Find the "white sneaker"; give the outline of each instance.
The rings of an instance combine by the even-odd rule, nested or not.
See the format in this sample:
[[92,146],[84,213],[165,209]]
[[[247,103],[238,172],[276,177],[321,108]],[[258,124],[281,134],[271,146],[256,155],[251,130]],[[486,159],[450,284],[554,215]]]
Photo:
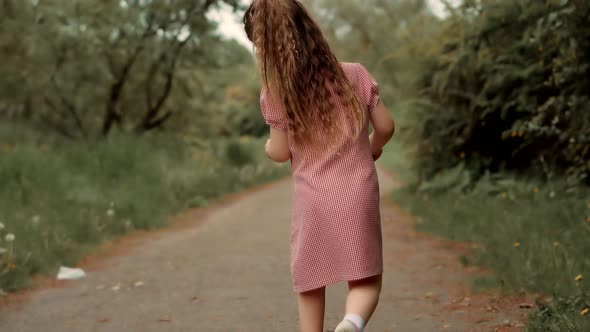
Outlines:
[[358,329],[355,324],[347,320],[343,320],[336,328],[334,331],[335,332],[359,332]]

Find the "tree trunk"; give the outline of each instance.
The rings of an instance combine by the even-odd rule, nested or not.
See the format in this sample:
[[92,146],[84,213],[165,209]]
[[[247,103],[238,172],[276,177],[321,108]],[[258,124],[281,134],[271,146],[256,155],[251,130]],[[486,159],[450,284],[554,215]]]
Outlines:
[[[122,116],[118,108],[118,104],[130,72],[138,57],[143,50],[145,40],[153,33],[151,24],[148,24],[139,42],[139,44],[134,51],[125,64],[122,70],[118,74],[116,81],[111,85],[109,93],[109,98],[107,102],[101,133],[103,137],[108,136],[114,124],[121,124],[122,120]],[[113,74],[117,76],[116,70],[113,59],[107,54],[107,60]]]
[[3,0],[2,5],[4,15],[0,15],[0,17],[3,16],[10,18],[14,18],[15,15],[14,10],[14,6],[12,2],[12,0]]

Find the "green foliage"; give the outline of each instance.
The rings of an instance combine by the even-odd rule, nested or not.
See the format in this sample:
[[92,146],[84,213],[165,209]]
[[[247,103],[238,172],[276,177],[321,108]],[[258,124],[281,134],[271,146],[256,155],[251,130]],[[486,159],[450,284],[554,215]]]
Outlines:
[[[224,121],[221,125],[227,132],[234,135],[259,137],[268,134],[269,129],[265,123],[260,110],[260,86],[257,69],[253,63],[249,63],[245,65],[227,72],[220,81],[220,89],[224,92],[220,112]],[[222,85],[227,85],[222,89]],[[230,85],[226,84],[230,81]]]
[[[263,140],[254,138],[236,139],[240,135],[261,136],[269,131],[259,111],[259,84],[251,52],[235,41],[222,39],[215,32],[216,25],[206,17],[209,10],[223,4],[238,8],[238,0],[206,0],[88,1],[84,2],[3,0],[0,5],[0,116],[0,221],[5,228],[0,236],[0,289],[15,290],[27,285],[29,276],[35,274],[53,274],[60,265],[72,265],[97,244],[136,229],[150,229],[165,226],[170,215],[178,210],[202,205],[215,198],[285,174],[285,169],[268,161],[263,151]],[[10,243],[3,240],[8,232],[17,238]]]
[[581,293],[569,298],[559,298],[551,305],[541,305],[539,311],[531,316],[526,332],[558,332],[581,331],[590,331],[590,320],[580,316],[585,308],[590,308],[590,295]]
[[[563,181],[543,182],[528,182],[511,176],[487,173],[476,182],[470,181],[469,171],[462,165],[444,172],[415,188],[407,187],[394,194],[394,199],[416,216],[417,229],[442,235],[451,239],[474,243],[471,256],[463,259],[467,262],[492,268],[494,274],[476,282],[481,285],[490,285],[508,290],[525,291],[552,295],[556,300],[540,304],[539,311],[532,316],[531,331],[541,331],[534,326],[562,326],[562,330],[554,329],[546,331],[584,331],[584,329],[568,329],[564,326],[587,327],[587,319],[579,314],[590,304],[590,259],[587,254],[590,249],[590,242],[586,240],[590,235],[590,191],[584,187],[573,188]],[[579,282],[575,280],[578,275],[584,276]]]
[[[102,1],[66,2],[58,0],[40,1],[23,1],[5,0],[3,6],[11,9],[0,16],[0,116],[14,117],[18,115],[31,119],[71,139],[91,139],[97,135],[107,136],[113,128],[129,131],[144,132],[162,127],[174,120],[175,130],[187,119],[219,112],[219,106],[214,109],[199,108],[206,97],[203,87],[215,69],[244,65],[250,57],[246,49],[233,41],[224,41],[215,34],[215,24],[205,16],[211,8],[223,3],[238,7],[236,0],[124,1]],[[217,106],[223,101],[217,99]]]
[[230,165],[234,166],[241,167],[245,165],[253,163],[253,154],[251,150],[244,146],[238,141],[232,140],[226,143],[225,150],[225,159]]
[[[203,141],[192,146],[172,136],[159,134],[140,137],[126,134],[112,134],[109,139],[90,143],[63,143],[39,146],[33,141],[3,146],[0,150],[0,220],[6,228],[0,231],[0,248],[11,249],[6,252],[0,249],[0,289],[12,291],[29,285],[28,276],[36,274],[54,274],[60,265],[73,265],[97,244],[137,229],[152,229],[166,226],[170,215],[182,209],[199,206],[224,194],[241,190],[258,183],[285,175],[287,168],[274,166],[263,153],[263,141],[259,139],[233,140],[227,142],[218,139]],[[5,243],[4,236],[10,232],[16,236],[13,242]]]
[[590,172],[590,105],[589,101],[590,81],[590,4],[586,1],[546,1],[530,0],[504,1],[466,1],[457,13],[444,23],[445,29],[422,48],[426,50],[434,47],[435,51],[427,51],[417,58],[421,65],[416,87],[419,93],[411,108],[412,122],[416,124],[411,141],[420,146],[416,154],[418,167],[427,178],[463,161],[479,175],[487,171],[515,170],[521,172],[529,171],[551,175],[566,174],[577,180],[588,181]]
[[405,184],[411,183],[415,183],[418,181],[415,170],[411,167],[411,163],[409,161],[409,154],[400,140],[395,136],[383,149],[382,157],[376,162],[382,167],[395,172],[395,177]]
[[422,0],[398,1],[376,0],[312,0],[309,4],[336,54],[341,61],[356,62],[361,62],[367,67],[380,83],[381,98],[390,106],[404,98],[411,81],[416,74],[411,69],[415,69],[415,60],[409,46],[413,43],[431,35],[438,25],[438,19],[429,12],[426,1]]

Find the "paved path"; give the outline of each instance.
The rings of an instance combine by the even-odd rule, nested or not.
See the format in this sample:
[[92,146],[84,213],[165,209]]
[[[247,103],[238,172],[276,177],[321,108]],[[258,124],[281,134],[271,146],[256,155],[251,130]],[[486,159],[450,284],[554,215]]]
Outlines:
[[[290,285],[288,240],[291,184],[288,179],[257,189],[203,211],[190,212],[181,217],[182,221],[167,230],[129,236],[106,250],[108,258],[91,259],[81,265],[90,273],[86,279],[47,286],[24,295],[13,296],[0,307],[0,332],[75,332],[106,331],[110,332],[191,331],[297,331],[297,307]],[[459,265],[454,244],[416,233],[406,216],[391,203],[387,204],[383,199],[382,218],[384,233],[385,270],[382,300],[366,331],[519,331],[518,327],[494,328],[509,320],[514,326],[523,314],[515,302],[495,297],[469,294],[469,279],[474,272]],[[342,316],[345,292],[345,285],[341,284],[329,288],[325,329],[333,328]],[[380,173],[382,193],[390,192],[395,184],[390,176]]]

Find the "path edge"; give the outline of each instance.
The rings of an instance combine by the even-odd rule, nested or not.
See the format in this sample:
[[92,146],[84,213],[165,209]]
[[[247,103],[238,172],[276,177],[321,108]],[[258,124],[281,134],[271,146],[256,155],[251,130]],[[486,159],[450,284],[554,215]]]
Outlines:
[[[168,217],[168,223],[160,228],[148,230],[135,230],[116,238],[104,242],[95,246],[90,253],[83,256],[74,267],[80,268],[87,272],[99,270],[108,265],[111,259],[124,255],[129,252],[147,242],[156,240],[166,235],[203,225],[211,214],[237,202],[245,196],[272,189],[290,180],[291,175],[286,175],[277,179],[256,185],[241,191],[225,194],[211,200],[204,206],[186,209],[173,214]],[[56,280],[53,276],[35,275],[30,278],[34,285],[0,297],[0,310],[9,306],[25,303],[33,296],[38,293],[49,289],[67,287],[76,280]]]

